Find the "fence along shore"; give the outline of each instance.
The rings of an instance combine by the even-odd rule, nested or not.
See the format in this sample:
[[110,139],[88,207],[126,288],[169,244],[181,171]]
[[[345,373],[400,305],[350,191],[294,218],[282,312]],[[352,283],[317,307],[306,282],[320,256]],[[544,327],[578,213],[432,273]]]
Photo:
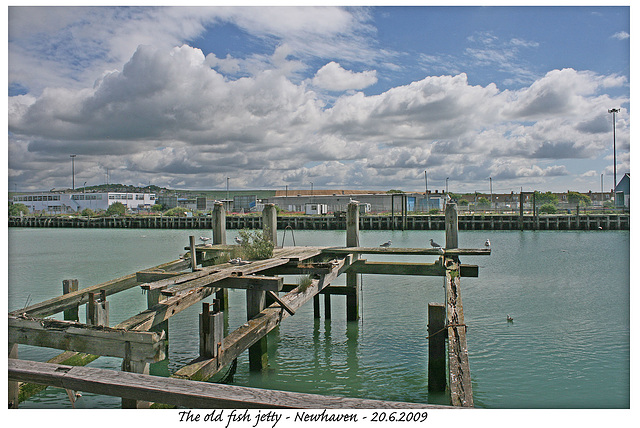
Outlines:
[[[630,214],[572,214],[550,215],[484,214],[460,214],[458,218],[459,230],[630,230]],[[8,218],[9,227],[98,228],[167,229],[211,229],[213,221],[211,216],[191,217],[147,216],[98,217],[94,218],[74,216],[25,216]],[[406,215],[360,215],[359,222],[359,230],[445,230],[445,215]],[[291,228],[297,230],[346,230],[346,217],[330,215],[320,216],[302,215],[298,216],[277,216],[277,229]],[[263,229],[262,215],[239,215],[227,214],[225,222],[225,229]]]

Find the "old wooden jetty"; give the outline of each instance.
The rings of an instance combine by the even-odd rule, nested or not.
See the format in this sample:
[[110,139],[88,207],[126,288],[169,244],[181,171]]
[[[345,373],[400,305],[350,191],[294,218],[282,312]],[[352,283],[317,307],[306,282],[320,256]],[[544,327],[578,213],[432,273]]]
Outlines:
[[[459,214],[459,229],[464,230],[630,230],[630,214],[582,214],[542,215],[494,214]],[[154,229],[212,229],[213,218],[209,216],[193,217],[147,216],[103,217],[92,218],[72,216],[26,216],[22,217],[10,217],[8,223],[10,227],[93,228],[131,228]],[[364,215],[359,217],[359,226],[361,230],[445,230],[445,216],[441,214],[437,215],[415,214],[409,215],[405,211],[400,215]],[[282,229],[289,227],[296,230],[302,229],[311,230],[346,230],[346,217],[332,215],[320,216],[300,215],[298,216],[280,216],[277,220],[277,228]],[[263,227],[261,215],[227,215],[226,220],[226,229],[259,229]]]
[[[123,408],[142,408],[154,403],[200,408],[420,408],[443,407],[424,403],[404,403],[263,390],[206,382],[233,364],[242,352],[248,351],[250,370],[263,370],[267,363],[266,342],[268,333],[286,318],[294,316],[302,305],[313,299],[314,317],[320,318],[320,295],[346,295],[348,321],[359,319],[358,273],[378,274],[442,276],[445,287],[443,303],[429,304],[429,390],[449,390],[452,406],[473,408],[473,402],[461,292],[460,277],[478,277],[478,266],[461,264],[460,255],[490,255],[491,249],[458,249],[458,214],[454,203],[446,206],[446,244],[444,248],[372,248],[359,246],[359,216],[357,203],[349,204],[347,215],[346,247],[277,247],[276,206],[268,205],[263,212],[262,225],[276,247],[270,259],[247,261],[229,260],[228,253],[238,246],[226,244],[225,212],[221,204],[215,206],[213,224],[213,245],[196,245],[192,236],[185,257],[81,290],[75,280],[63,281],[63,295],[8,314],[9,336],[9,407],[18,407],[20,393],[27,397],[27,384],[52,385],[66,389],[73,404],[73,391],[85,391],[121,397]],[[149,376],[149,364],[167,358],[168,318],[201,301],[203,309],[197,321],[200,326],[199,357],[179,369],[169,377]],[[114,326],[109,326],[109,296],[138,286],[146,291],[147,309]],[[247,323],[224,336],[223,313],[230,310],[227,290],[231,288],[246,290]],[[61,355],[47,362],[22,361],[18,355],[18,344],[49,347],[64,350]],[[365,254],[438,256],[434,263],[374,262],[361,257]],[[82,367],[98,355],[122,358],[122,371]],[[292,285],[284,284],[282,275],[309,275],[307,282]],[[341,274],[347,275],[345,287],[330,284]],[[78,305],[86,305],[86,322],[78,320]],[[325,300],[325,316],[330,317],[329,300]],[[51,318],[63,312],[63,320]],[[212,295],[211,303],[202,301]]]

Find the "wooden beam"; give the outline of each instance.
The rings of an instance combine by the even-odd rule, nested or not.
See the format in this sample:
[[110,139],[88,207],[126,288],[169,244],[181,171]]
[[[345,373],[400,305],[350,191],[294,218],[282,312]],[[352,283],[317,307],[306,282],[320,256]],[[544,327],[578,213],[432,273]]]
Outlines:
[[[147,332],[135,332],[101,326],[91,326],[74,322],[16,317],[10,316],[8,320],[9,330],[9,342],[14,343],[53,348],[99,355],[123,358],[127,356],[136,361],[156,362],[165,359],[164,335]],[[126,347],[130,346],[130,353]]]
[[[432,276],[444,276],[447,270],[439,263],[416,263],[394,262],[376,262],[361,259],[354,262],[348,270],[352,273],[374,274],[397,275],[409,275]],[[474,265],[460,265],[460,272],[463,277],[478,277],[478,266]]]
[[[73,292],[32,305],[24,309],[17,310],[10,312],[10,315],[18,316],[24,313],[32,317],[47,317],[69,309],[73,309],[79,305],[88,303],[89,293],[98,293],[102,290],[105,290],[107,295],[111,295],[131,288],[139,284],[136,279],[136,274],[134,273],[122,277]],[[181,259],[170,262],[157,266],[151,269],[157,270],[161,269],[168,270],[181,270],[187,267],[189,262]]]
[[[248,264],[240,266],[231,265],[222,267],[221,264],[210,268],[206,268],[194,273],[200,273],[203,271],[209,271],[204,275],[198,276],[194,279],[186,281],[182,281],[162,291],[163,294],[170,295],[176,295],[176,294],[201,287],[215,285],[215,283],[224,279],[232,277],[240,277],[260,272],[266,269],[282,265],[288,263],[287,259],[274,258],[264,260],[254,261]],[[152,283],[152,288],[157,288],[157,283]],[[192,274],[188,274],[190,277]]]
[[[274,328],[284,319],[291,315],[278,304],[274,303],[249,320],[243,325],[224,338],[221,355],[216,359],[197,359],[174,373],[175,377],[197,380],[207,380],[235,359],[243,352]],[[298,287],[280,298],[291,310],[296,311],[305,303],[327,286],[340,274],[345,272],[351,262],[351,258],[347,257],[335,263],[333,271],[329,274],[323,276],[319,279],[312,280],[310,285],[302,292]]]
[[[366,254],[406,255],[442,255],[439,249],[423,248],[409,248],[377,247],[329,247],[322,249],[322,254],[349,254],[353,253]],[[445,249],[445,255],[455,256],[464,255],[475,255],[473,256],[487,255],[491,255],[491,249],[482,248],[480,249],[459,249]]]
[[460,286],[460,275],[459,264],[451,259],[446,259],[445,264],[447,268],[445,279],[445,286],[448,339],[449,367],[449,386],[452,405],[462,407],[474,407],[469,363],[466,336],[466,327],[464,320]]
[[134,400],[149,401],[173,405],[188,409],[235,408],[343,409],[419,409],[448,408],[443,406],[415,403],[406,403],[342,397],[269,390],[145,375],[98,368],[78,367],[19,360],[11,360],[8,364],[8,380],[45,384],[67,389],[105,395],[122,397]]
[[184,274],[180,272],[171,272],[157,271],[147,270],[145,271],[136,272],[136,278],[137,282],[144,283],[149,283],[169,278],[173,278]]

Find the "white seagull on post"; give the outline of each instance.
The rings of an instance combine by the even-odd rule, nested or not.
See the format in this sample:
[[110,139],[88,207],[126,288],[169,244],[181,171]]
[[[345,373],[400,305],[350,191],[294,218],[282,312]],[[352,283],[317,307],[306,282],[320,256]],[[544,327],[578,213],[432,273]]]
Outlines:
[[384,248],[391,246],[391,240],[388,241],[380,245],[382,247],[386,247]]
[[204,242],[202,243],[206,243],[207,241],[211,240],[211,238],[202,236],[200,236],[200,240]]
[[439,244],[433,241],[433,239],[430,239],[430,243],[432,247],[437,248],[441,248],[443,247]]

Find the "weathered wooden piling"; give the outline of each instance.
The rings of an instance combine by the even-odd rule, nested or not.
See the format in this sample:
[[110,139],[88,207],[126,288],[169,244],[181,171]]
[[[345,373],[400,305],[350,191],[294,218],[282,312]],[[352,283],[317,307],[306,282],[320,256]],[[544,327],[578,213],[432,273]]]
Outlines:
[[448,202],[445,206],[445,232],[446,240],[445,249],[451,249],[458,248],[458,220],[457,205],[452,202]]
[[213,234],[213,240],[212,240],[214,244],[226,244],[226,212],[224,206],[222,202],[216,201],[214,205],[213,214],[212,224]]
[[[268,344],[266,335],[257,340],[254,344],[249,347],[249,366],[251,371],[260,371],[267,368],[268,364],[267,353]],[[266,306],[266,292],[261,290],[246,290],[247,319],[250,320],[264,310]]]
[[[347,321],[354,321],[359,319],[359,300],[358,287],[359,283],[357,273],[347,272],[346,281],[347,290],[346,303],[346,311]],[[346,220],[347,229],[346,234],[346,247],[359,247],[359,205],[357,201],[353,201],[348,204]],[[353,254],[354,261],[359,258],[358,254]]]
[[[78,290],[78,279],[68,279],[63,281],[63,295],[74,292]],[[64,311],[64,320],[73,321],[79,321],[79,312],[77,304],[75,307]]]
[[215,298],[210,306],[208,303],[203,303],[203,309],[200,315],[200,356],[206,358],[217,358],[222,345],[224,334],[224,314],[220,310],[220,301]]
[[446,316],[445,311],[445,305],[437,303],[429,303],[428,308],[428,382],[428,391],[445,391],[447,385],[446,360],[446,348],[445,341],[447,334],[445,323]]
[[106,290],[101,290],[99,294],[99,300],[96,299],[96,295],[92,292],[88,293],[88,298],[86,314],[86,325],[105,326],[109,326],[109,302],[106,301]]
[[190,253],[191,267],[191,271],[194,272],[197,270],[197,260],[195,246],[195,237],[193,236],[189,236],[189,245]]
[[264,232],[271,242],[273,242],[274,246],[277,246],[277,212],[275,204],[265,204],[262,214],[263,228]]
[[[213,231],[213,237],[212,241],[214,245],[226,245],[226,213],[222,202],[216,202],[214,206],[212,223]],[[227,312],[229,308],[228,303],[229,300],[228,295],[228,289],[222,288],[216,292],[216,297],[220,302],[220,307],[223,312]]]

